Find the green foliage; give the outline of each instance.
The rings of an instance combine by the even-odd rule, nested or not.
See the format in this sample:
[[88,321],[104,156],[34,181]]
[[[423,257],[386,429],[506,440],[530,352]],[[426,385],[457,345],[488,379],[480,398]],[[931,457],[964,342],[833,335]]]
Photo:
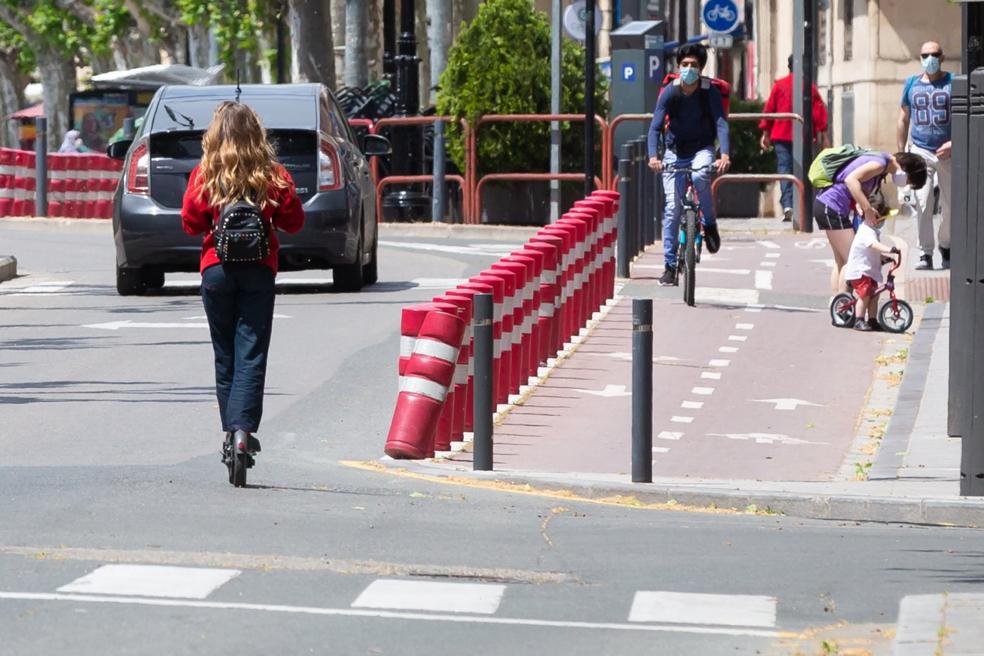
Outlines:
[[[776,155],[774,150],[762,151],[760,145],[761,132],[758,128],[758,121],[729,121],[729,128],[730,153],[732,164],[731,173],[775,173],[777,169]],[[730,113],[758,113],[763,111],[763,102],[756,100],[743,100],[733,97],[730,104]]]
[[254,51],[258,48],[257,34],[273,30],[280,3],[273,0],[177,0],[177,5],[181,15],[181,22],[187,25],[207,24],[213,29],[219,46],[220,58],[229,70],[234,70],[237,52],[241,50]]
[[0,20],[0,50],[12,52],[16,53],[17,59],[17,63],[21,71],[26,73],[32,70],[36,64],[33,52],[21,35],[14,30],[7,24]]
[[[467,119],[473,126],[478,117],[487,114],[542,114],[550,111],[550,26],[546,15],[533,9],[532,0],[489,0],[480,5],[478,16],[461,33],[449,53],[447,67],[441,77],[437,103],[437,113]],[[547,170],[549,161],[549,123],[509,124],[483,125],[479,135],[479,161],[483,171],[531,172]],[[583,47],[572,42],[565,42],[562,51],[562,111],[566,113],[582,113],[584,104]],[[563,146],[567,163],[583,161],[582,129],[565,125]],[[460,169],[464,169],[465,157],[460,128],[455,122],[448,125],[448,150],[452,159]],[[607,115],[607,80],[598,72],[596,76],[596,114]]]

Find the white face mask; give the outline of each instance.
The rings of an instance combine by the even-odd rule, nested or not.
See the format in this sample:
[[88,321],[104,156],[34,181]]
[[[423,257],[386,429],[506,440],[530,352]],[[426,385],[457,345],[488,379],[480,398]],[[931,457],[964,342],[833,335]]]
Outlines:
[[892,180],[894,184],[898,187],[902,187],[908,185],[908,174],[904,171],[900,170],[892,173]]

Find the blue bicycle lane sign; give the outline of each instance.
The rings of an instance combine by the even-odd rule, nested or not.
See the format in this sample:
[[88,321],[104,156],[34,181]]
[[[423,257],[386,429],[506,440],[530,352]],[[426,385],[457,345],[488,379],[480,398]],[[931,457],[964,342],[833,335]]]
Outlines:
[[738,26],[740,17],[737,5],[733,0],[708,0],[704,6],[702,12],[703,20],[705,24],[711,31],[719,33],[729,33],[735,30]]

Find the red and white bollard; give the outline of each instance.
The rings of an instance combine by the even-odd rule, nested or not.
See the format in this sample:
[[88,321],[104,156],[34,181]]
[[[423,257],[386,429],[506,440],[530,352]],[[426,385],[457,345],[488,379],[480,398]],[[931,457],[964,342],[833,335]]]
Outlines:
[[449,388],[453,382],[459,349],[464,335],[464,321],[454,315],[438,311],[431,311],[424,319],[402,379],[396,406],[386,442],[385,453],[391,457],[399,459],[421,459],[433,454],[432,437],[435,433]]

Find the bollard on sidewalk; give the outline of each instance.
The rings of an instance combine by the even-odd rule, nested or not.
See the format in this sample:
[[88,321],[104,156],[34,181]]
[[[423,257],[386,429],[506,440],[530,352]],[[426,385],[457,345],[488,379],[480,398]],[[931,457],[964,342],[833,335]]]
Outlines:
[[481,293],[474,296],[473,332],[474,346],[474,436],[473,471],[491,471],[493,466],[493,298],[491,294]]
[[630,278],[630,263],[632,259],[632,251],[631,236],[629,227],[631,207],[631,144],[625,143],[621,149],[621,155],[618,162],[618,170],[619,182],[618,191],[620,195],[620,200],[617,218],[617,276],[621,278]]
[[47,117],[35,117],[35,128],[36,132],[35,141],[36,164],[35,169],[35,209],[34,216],[39,217],[46,217],[48,213],[48,198],[47,193],[48,187],[47,142]]
[[653,393],[652,378],[652,363],[653,343],[652,326],[653,310],[652,299],[637,299],[633,300],[632,333],[632,482],[652,483],[652,397]]

